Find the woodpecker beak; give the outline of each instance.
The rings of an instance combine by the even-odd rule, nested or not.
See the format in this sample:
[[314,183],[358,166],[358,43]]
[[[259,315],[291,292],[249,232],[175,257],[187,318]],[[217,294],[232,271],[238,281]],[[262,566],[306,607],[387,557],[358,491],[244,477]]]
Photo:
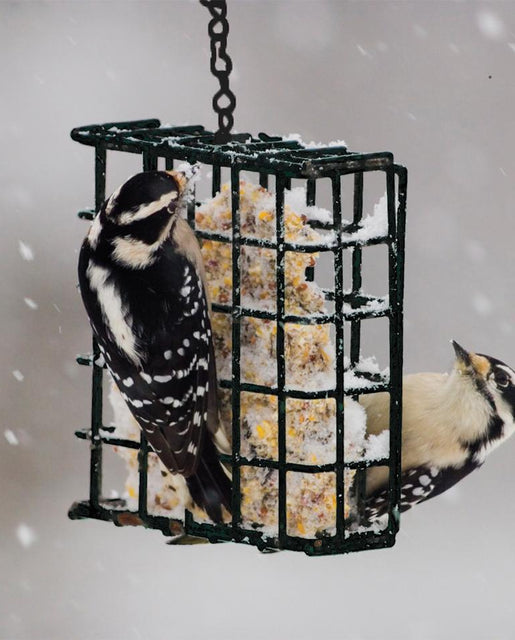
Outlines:
[[451,343],[455,351],[458,369],[461,370],[471,367],[471,361],[470,354],[460,345],[456,341],[452,340]]
[[173,178],[176,182],[179,188],[179,193],[183,193],[187,183],[187,179],[184,173],[177,171],[172,170],[168,170],[164,172]]
[[190,181],[195,182],[194,178],[199,172],[199,165],[193,165],[185,171],[177,170],[168,170],[164,172],[174,178],[179,188],[179,195],[181,196],[186,193],[189,186]]
[[476,354],[472,352],[468,352],[460,345],[456,341],[452,340],[451,342],[455,351],[456,357],[456,362],[455,366],[459,373],[463,374],[468,373],[473,373],[481,377],[486,378],[490,370],[491,366],[488,360],[484,357]]

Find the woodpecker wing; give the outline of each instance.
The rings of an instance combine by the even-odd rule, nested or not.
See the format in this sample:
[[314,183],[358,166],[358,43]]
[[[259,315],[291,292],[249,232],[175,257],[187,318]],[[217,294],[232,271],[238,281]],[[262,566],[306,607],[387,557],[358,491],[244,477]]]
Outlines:
[[[400,511],[403,512],[415,505],[417,502],[430,498],[435,486],[435,478],[438,474],[437,470],[422,466],[415,468],[406,470],[401,477],[401,494]],[[368,520],[374,520],[388,512],[389,502],[389,490],[388,486],[382,486],[366,498],[366,515]]]
[[214,372],[214,362],[210,367],[211,353],[211,332],[206,297],[199,277],[192,267],[181,264],[183,276],[180,288],[171,287],[169,291],[159,292],[162,308],[160,325],[152,336],[139,335],[139,343],[146,343],[144,350],[149,354],[136,378],[134,386],[124,387],[124,380],[120,380],[120,389],[127,395],[129,407],[156,451],[170,469],[187,477],[195,472],[202,440],[208,419],[208,398],[216,394],[216,377],[210,381],[210,370]]
[[[471,460],[458,468],[452,467],[446,467],[439,469],[435,467],[421,466],[405,470],[401,477],[401,492],[400,511],[404,512],[419,503],[430,499],[446,491],[481,465]],[[388,512],[389,497],[388,487],[381,487],[366,498],[366,515],[369,520],[373,520]]]
[[[100,308],[98,291],[92,293],[92,268],[81,268],[81,292],[107,366],[130,410],[143,430],[151,446],[169,469],[187,477],[195,473],[202,440],[207,424],[217,420],[216,401],[216,376],[212,352],[212,340],[206,295],[199,275],[192,264],[168,245],[155,265],[141,272],[118,271],[112,264],[104,284],[110,288],[110,308]],[[123,317],[134,338],[136,358],[131,358],[120,342],[120,330],[115,325],[118,317]],[[89,256],[89,264],[94,264],[94,258]]]

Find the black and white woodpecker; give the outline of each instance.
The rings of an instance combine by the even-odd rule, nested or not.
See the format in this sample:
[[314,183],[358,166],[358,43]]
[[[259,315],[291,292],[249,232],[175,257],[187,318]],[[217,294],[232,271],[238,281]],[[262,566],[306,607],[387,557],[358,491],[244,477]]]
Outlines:
[[[488,356],[468,352],[453,340],[456,359],[451,374],[421,373],[404,376],[403,384],[402,471],[400,511],[405,511],[416,504],[441,494],[483,464],[488,454],[515,432],[515,371],[499,360]],[[388,511],[388,470],[383,467],[375,467],[367,471],[366,517],[372,521]],[[360,402],[367,412],[367,433],[377,434],[389,426],[389,393],[362,395]]]
[[151,446],[169,471],[183,475],[194,503],[205,510],[214,522],[223,522],[223,506],[230,513],[231,483],[219,460],[213,438],[219,426],[216,374],[204,270],[199,244],[188,224],[180,215],[188,180],[183,172],[149,171],[134,175],[106,200],[94,220],[82,245],[78,270],[81,295],[102,355],[119,390]]

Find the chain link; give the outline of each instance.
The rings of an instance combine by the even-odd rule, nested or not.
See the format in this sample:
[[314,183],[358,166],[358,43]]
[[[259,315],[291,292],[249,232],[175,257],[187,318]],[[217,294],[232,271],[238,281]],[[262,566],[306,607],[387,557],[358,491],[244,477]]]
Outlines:
[[219,80],[220,88],[213,97],[213,108],[218,117],[218,130],[215,136],[215,142],[223,144],[229,142],[231,138],[230,134],[234,121],[233,113],[236,105],[236,97],[229,87],[229,76],[232,70],[232,61],[226,51],[229,28],[227,17],[227,11],[226,0],[200,0],[200,3],[210,11],[212,18],[208,27],[211,50],[211,62],[210,66],[212,74]]

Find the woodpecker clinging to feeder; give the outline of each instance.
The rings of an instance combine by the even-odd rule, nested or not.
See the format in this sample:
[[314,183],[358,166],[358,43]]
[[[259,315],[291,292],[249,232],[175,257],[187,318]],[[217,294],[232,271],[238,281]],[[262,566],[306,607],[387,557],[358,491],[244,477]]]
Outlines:
[[203,280],[204,270],[199,245],[188,224],[179,215],[180,204],[187,186],[186,176],[181,172],[150,171],[134,175],[105,201],[93,222],[82,246],[79,261],[79,280],[82,297],[95,335],[107,366],[130,410],[155,452],[170,471],[184,476],[193,501],[217,523],[223,520],[222,506],[230,511],[231,483],[219,461],[213,439],[219,424],[216,398],[217,386],[208,304]]
[[[515,432],[515,371],[501,361],[491,357],[468,352],[453,340],[456,360],[451,374],[423,373],[404,376],[403,384],[402,466],[400,511],[404,511],[447,490],[483,463],[487,455]],[[372,520],[386,513],[388,508],[387,470],[377,467],[367,470],[367,485],[366,516]],[[384,393],[361,396],[360,403],[365,407],[367,415],[367,432],[376,434],[388,427],[389,395]]]

